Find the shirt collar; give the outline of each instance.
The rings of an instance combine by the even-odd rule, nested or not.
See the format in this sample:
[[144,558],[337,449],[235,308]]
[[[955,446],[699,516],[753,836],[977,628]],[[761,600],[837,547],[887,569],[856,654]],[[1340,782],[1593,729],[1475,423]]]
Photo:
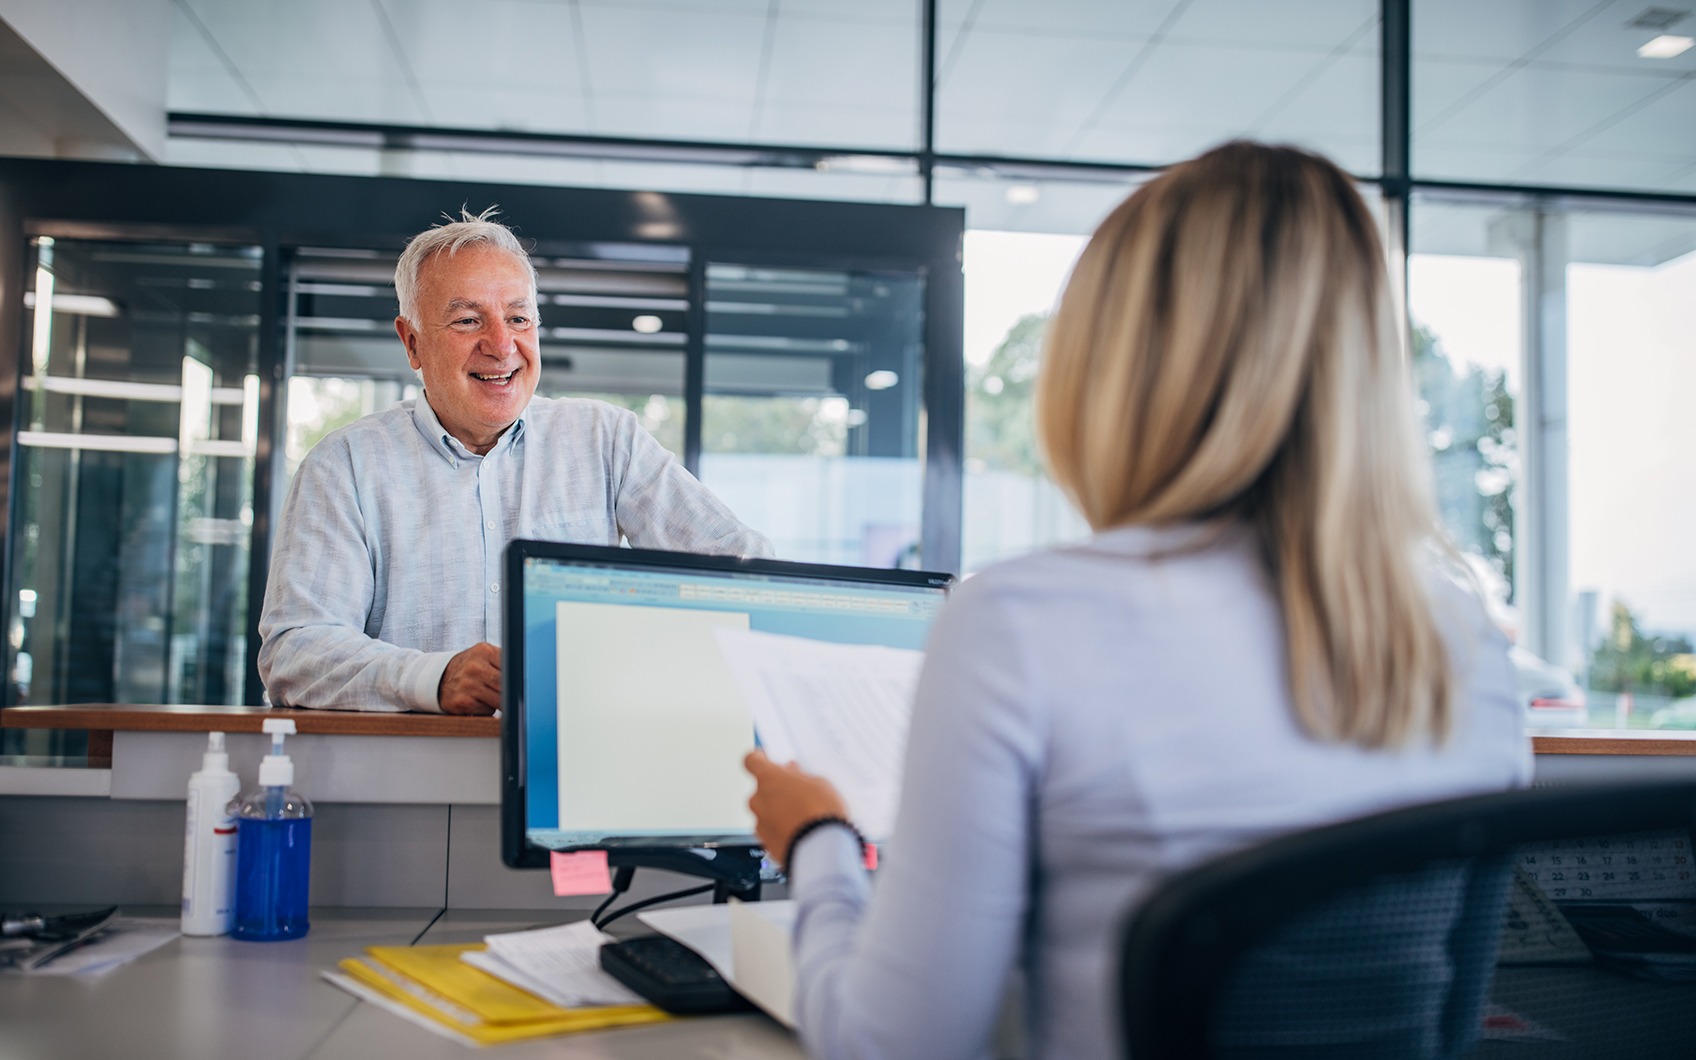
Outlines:
[[[443,427],[425,395],[421,393],[413,405],[413,417],[416,426],[431,449],[457,469],[462,462],[483,459],[477,454],[473,453]],[[515,443],[522,434],[529,408],[528,404],[524,411],[509,429],[503,433],[488,456],[499,452],[505,447]]]

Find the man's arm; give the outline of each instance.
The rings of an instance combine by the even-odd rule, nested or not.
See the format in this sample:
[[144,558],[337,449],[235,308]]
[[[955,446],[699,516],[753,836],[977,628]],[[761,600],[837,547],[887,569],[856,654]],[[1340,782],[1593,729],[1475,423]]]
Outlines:
[[775,553],[768,539],[740,522],[725,504],[689,472],[641,426],[635,415],[620,409],[614,428],[615,447],[613,466],[616,517],[620,533],[635,547],[749,557],[770,557]]
[[278,527],[260,624],[259,672],[274,705],[334,709],[439,711],[442,680],[455,652],[425,652],[382,642],[365,634],[375,595],[373,548],[358,499],[358,486],[347,444],[330,438],[310,453],[295,476]]

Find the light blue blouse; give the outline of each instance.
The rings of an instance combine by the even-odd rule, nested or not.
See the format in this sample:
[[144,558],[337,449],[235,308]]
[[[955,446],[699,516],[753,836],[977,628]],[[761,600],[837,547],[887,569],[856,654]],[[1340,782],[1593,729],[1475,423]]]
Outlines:
[[1197,552],[1176,551],[1195,531],[1129,528],[1101,534],[1089,543],[1012,561],[965,580],[936,623],[916,695],[897,824],[873,893],[846,829],[815,831],[794,852],[790,886],[800,905],[796,934],[797,1010],[806,1047],[819,1057],[976,1057],[988,1055],[998,1010],[1012,972],[1024,973],[1030,1056],[1080,1058],[1116,1056],[1112,982],[1119,925],[1127,909],[1163,877],[1228,850],[1281,833],[1410,803],[1525,784],[1532,765],[1506,642],[1474,600],[1450,583],[1433,579],[1439,619],[1456,666],[1459,721],[1448,743],[1387,752],[1313,741],[1298,728],[1290,708],[1278,606],[1246,530]]

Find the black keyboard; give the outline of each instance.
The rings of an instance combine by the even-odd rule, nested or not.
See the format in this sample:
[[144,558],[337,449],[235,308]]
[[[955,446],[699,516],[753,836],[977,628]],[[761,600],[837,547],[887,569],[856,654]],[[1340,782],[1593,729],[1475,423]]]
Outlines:
[[681,1015],[740,1011],[752,1007],[718,973],[707,960],[682,943],[664,935],[648,935],[603,945],[600,951],[601,967],[632,990],[667,1012]]

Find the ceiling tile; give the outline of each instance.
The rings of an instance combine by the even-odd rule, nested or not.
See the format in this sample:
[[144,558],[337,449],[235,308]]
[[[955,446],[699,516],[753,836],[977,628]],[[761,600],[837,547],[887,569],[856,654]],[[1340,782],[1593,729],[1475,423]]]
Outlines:
[[226,65],[206,40],[205,36],[179,3],[171,6],[171,37],[169,57],[169,71],[172,78],[180,74],[228,73]]
[[1144,0],[1137,2],[1122,0],[1046,0],[1038,4],[1027,0],[981,0],[973,26],[987,30],[1014,31],[1038,35],[1129,36],[1145,37],[1157,31],[1174,9],[1184,6],[1191,0]]
[[[866,22],[878,22],[901,26],[910,34],[918,34],[923,15],[921,0],[859,0],[846,4],[839,0],[779,0],[780,16],[824,17],[834,20],[849,19]],[[949,5],[939,3],[939,8]]]
[[1298,3],[1268,3],[1263,0],[1191,0],[1173,25],[1167,38],[1176,43],[1232,43],[1271,48],[1290,47],[1330,51],[1355,38],[1354,48],[1377,53],[1380,35],[1374,30],[1379,20],[1379,0],[1302,0]]
[[1675,156],[1689,163],[1696,163],[1696,76],[1678,84],[1589,137],[1581,145],[1587,151],[1642,152],[1646,151]]
[[1285,96],[1326,56],[1300,52],[1270,51],[1233,46],[1187,46],[1167,43],[1156,47],[1096,126],[1077,140],[1075,157],[1162,163],[1184,158],[1209,145],[1251,131],[1269,103]]
[[[1095,108],[1123,71],[1135,51],[1127,51],[1121,42],[1083,37],[1035,36],[980,30],[971,32],[948,77],[939,87],[937,106],[937,144],[942,151],[989,152],[1024,156],[1060,148]],[[1029,142],[1026,132],[1033,125],[1041,130],[1041,144]],[[1006,122],[1006,134],[996,132],[997,123]]]
[[1343,55],[1325,59],[1312,71],[1313,77],[1300,83],[1286,99],[1282,97],[1243,132],[1258,139],[1291,143],[1324,153],[1344,169],[1359,175],[1376,174],[1381,169],[1382,151],[1379,133],[1380,109],[1380,88],[1377,56]]
[[1411,124],[1415,141],[1448,118],[1450,110],[1463,105],[1492,79],[1504,74],[1506,68],[1502,62],[1492,60],[1437,58],[1421,59],[1417,57],[1413,60],[1411,83]]
[[[729,123],[736,136],[746,135],[748,109],[754,98],[766,20],[763,6],[756,10],[679,8],[667,9],[621,5],[616,7],[584,6],[582,13],[588,48],[591,89],[599,121],[612,122],[598,112],[604,96],[645,97],[657,105],[646,126],[630,130],[631,135],[670,135],[694,138],[685,117],[669,123],[659,111],[678,103],[687,111],[690,98],[702,95],[742,106],[742,121]],[[602,126],[624,132],[626,128],[615,123]],[[712,137],[727,135],[713,131]]]
[[[1676,74],[1696,69],[1696,49],[1668,60],[1646,59],[1635,54],[1638,48],[1660,34],[1659,30],[1630,27],[1628,23],[1650,6],[1691,11],[1690,0],[1618,0],[1613,5],[1595,17],[1585,21],[1537,56],[1534,61],[1541,63],[1565,63],[1617,69],[1628,72]],[[1696,17],[1688,17],[1671,31],[1686,34],[1696,30]]]
[[[581,97],[583,83],[578,61],[579,45],[569,5],[518,0],[482,0],[477,4],[474,29],[467,25],[467,9],[463,0],[382,0],[389,21],[412,70],[434,107],[454,92],[467,89],[480,92],[485,100],[504,90],[512,100],[495,118],[505,121],[521,120],[532,96],[540,93],[555,100],[568,96]],[[498,57],[467,49],[466,33],[473,32],[481,39],[502,42]]]
[[1630,0],[1637,5],[1629,14],[1609,15],[1608,7],[1628,7],[1632,5],[1582,0],[1417,0],[1411,8],[1411,33],[1414,58],[1438,56],[1497,60],[1504,63],[1522,58],[1564,30],[1574,29],[1573,23],[1625,21],[1650,4],[1650,0]]
[[285,5],[239,3],[234,0],[178,0],[187,3],[258,94],[267,115],[415,123],[426,121],[407,83],[406,75],[371,4],[339,0],[295,0]]
[[920,76],[918,42],[910,26],[819,18],[785,17],[777,21],[765,93],[766,99],[782,99],[791,103],[863,101],[878,107],[905,107],[916,115]]
[[1441,121],[1422,126],[1422,145],[1503,146],[1549,150],[1561,145],[1664,86],[1660,78],[1528,66],[1520,68],[1483,91]]
[[918,146],[919,78],[918,42],[910,22],[788,14],[788,5],[774,27],[769,65],[760,104],[742,137],[759,142],[846,145],[888,149],[914,149]]
[[1516,182],[1533,185],[1555,185],[1631,189],[1661,189],[1685,164],[1679,159],[1663,156],[1628,155],[1612,152],[1571,151],[1551,158],[1541,158],[1528,164],[1513,174]]

